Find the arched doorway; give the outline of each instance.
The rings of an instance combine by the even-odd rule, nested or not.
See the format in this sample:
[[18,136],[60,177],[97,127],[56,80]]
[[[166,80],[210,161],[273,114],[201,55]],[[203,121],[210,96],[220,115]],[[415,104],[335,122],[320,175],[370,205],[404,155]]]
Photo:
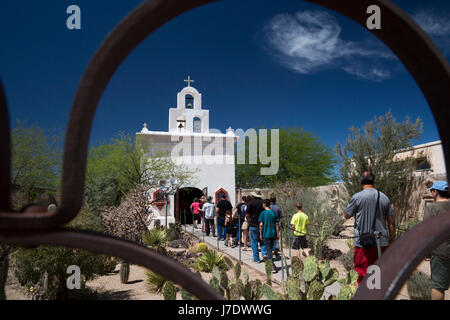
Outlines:
[[185,187],[177,190],[175,197],[175,219],[177,222],[181,222],[181,224],[193,224],[193,218],[190,210],[190,206],[195,198],[199,199],[203,194],[202,190],[195,187]]

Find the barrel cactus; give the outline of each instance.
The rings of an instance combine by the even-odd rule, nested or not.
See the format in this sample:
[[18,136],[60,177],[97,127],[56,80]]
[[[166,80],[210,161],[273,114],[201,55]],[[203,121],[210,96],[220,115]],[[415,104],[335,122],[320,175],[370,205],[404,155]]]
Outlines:
[[408,281],[407,286],[408,293],[412,301],[413,300],[431,300],[431,290],[430,277],[421,272],[418,272],[411,275]]
[[202,242],[203,243],[199,243],[197,246],[197,251],[200,252],[206,252],[204,251],[208,250],[208,246],[207,244]]
[[121,283],[125,284],[128,282],[129,276],[129,262],[127,261],[123,261],[121,262],[120,271],[120,279]]

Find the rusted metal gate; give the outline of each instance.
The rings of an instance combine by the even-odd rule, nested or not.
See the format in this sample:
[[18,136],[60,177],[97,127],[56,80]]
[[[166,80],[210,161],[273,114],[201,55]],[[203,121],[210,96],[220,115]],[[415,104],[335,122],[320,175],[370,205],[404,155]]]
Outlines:
[[[61,227],[75,218],[81,208],[90,131],[97,106],[104,90],[115,71],[123,61],[148,35],[171,19],[189,10],[217,0],[149,0],[143,2],[117,25],[102,43],[91,60],[83,75],[74,98],[66,133],[63,165],[61,205],[56,213],[34,212],[17,213],[11,211],[10,196],[10,129],[6,96],[0,81],[0,243],[30,247],[41,245],[52,245],[79,248],[122,258],[152,270],[180,285],[201,299],[222,299],[207,284],[181,265],[155,251],[125,240],[93,232],[69,230]],[[304,0],[336,11],[366,27],[366,10],[371,5],[379,5],[382,13],[382,29],[371,31],[393,51],[409,71],[421,89],[433,113],[443,145],[448,177],[450,173],[449,163],[450,153],[450,127],[447,122],[450,117],[450,67],[446,59],[427,35],[406,13],[388,0]],[[368,290],[363,282],[353,299],[394,299],[402,285],[409,275],[429,252],[450,235],[450,213],[426,220],[397,240],[377,263],[381,269],[381,290]]]

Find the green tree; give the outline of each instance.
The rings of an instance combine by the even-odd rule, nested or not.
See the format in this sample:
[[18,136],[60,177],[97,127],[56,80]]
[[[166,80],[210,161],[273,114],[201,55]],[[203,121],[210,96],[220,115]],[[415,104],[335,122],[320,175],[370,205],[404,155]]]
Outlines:
[[[12,146],[11,173],[11,184],[13,188],[12,201],[13,208],[17,210],[27,204],[37,201],[38,196],[45,194],[53,196],[56,194],[60,177],[61,153],[60,141],[62,136],[58,134],[50,135],[48,131],[37,125],[28,125],[21,121],[17,120],[17,126],[12,130],[11,137]],[[9,266],[9,257],[15,248],[1,243],[0,248],[0,300],[6,299],[4,288],[6,282]]]
[[[258,187],[271,186],[289,181],[298,183],[303,186],[317,186],[327,184],[335,180],[333,171],[337,161],[334,152],[320,141],[317,137],[301,128],[291,128],[285,129],[281,128],[279,132],[279,171],[274,175],[260,175],[260,169],[265,166],[258,160],[258,164],[236,164],[236,183],[237,187]],[[246,154],[249,154],[249,144],[246,142]],[[268,150],[271,150],[270,135],[268,140]]]
[[180,184],[186,184],[193,181],[193,177],[194,171],[188,170],[185,166],[176,164],[165,151],[152,150],[151,146],[144,140],[138,140],[135,142],[132,136],[120,132],[117,138],[111,139],[110,143],[103,143],[96,147],[92,147],[89,151],[86,173],[86,177],[85,198],[89,206],[90,210],[99,215],[105,207],[118,206],[127,194],[128,194],[139,185],[144,185],[149,188],[156,187],[159,180],[171,177],[177,178]]
[[48,135],[44,129],[36,125],[27,126],[25,123],[18,120],[17,125],[12,131],[12,151],[11,174],[11,183],[17,194],[13,199],[13,205],[17,208],[34,201],[39,194],[44,193],[55,195],[59,182],[60,177],[61,157],[62,152],[60,144],[61,139],[61,135]]
[[398,156],[399,152],[405,151],[412,147],[414,139],[418,139],[421,135],[423,131],[423,123],[419,117],[412,123],[408,117],[402,122],[397,122],[389,110],[384,116],[377,117],[373,120],[365,123],[362,129],[354,127],[350,128],[350,133],[344,146],[338,143],[336,146],[337,153],[341,161],[340,174],[342,180],[350,196],[362,190],[359,182],[359,178],[363,170],[371,169],[376,177],[376,187],[388,196],[396,209],[400,209],[399,202],[403,198],[407,197],[411,183],[412,175],[415,169],[415,162],[414,158],[406,154],[400,158]]

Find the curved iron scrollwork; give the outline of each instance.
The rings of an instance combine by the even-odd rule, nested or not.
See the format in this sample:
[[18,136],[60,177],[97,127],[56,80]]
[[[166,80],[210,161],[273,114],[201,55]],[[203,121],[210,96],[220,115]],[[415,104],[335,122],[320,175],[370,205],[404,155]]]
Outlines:
[[[123,258],[159,273],[185,288],[201,299],[222,299],[219,295],[200,279],[177,263],[149,249],[131,242],[98,233],[62,229],[63,225],[75,218],[81,208],[90,131],[98,103],[110,79],[121,63],[148,35],[171,19],[189,10],[217,0],[193,0],[189,1],[167,0],[146,0],[120,22],[106,38],[95,53],[82,77],[74,99],[66,132],[62,178],[62,190],[61,205],[56,213],[11,213],[10,194],[10,131],[6,96],[0,81],[0,176],[0,242],[30,247],[43,244],[81,248]],[[448,175],[450,152],[450,127],[446,124],[450,116],[450,67],[446,59],[420,27],[404,12],[388,0],[305,0],[328,8],[347,16],[365,27],[367,6],[376,4],[382,9],[382,29],[371,31],[394,52],[413,76],[426,98],[433,113],[442,141]],[[437,217],[424,222],[406,234],[390,248],[378,263],[383,273],[382,290],[366,290],[361,286],[353,299],[393,299],[408,275],[427,253],[450,234],[450,219],[446,217]]]

